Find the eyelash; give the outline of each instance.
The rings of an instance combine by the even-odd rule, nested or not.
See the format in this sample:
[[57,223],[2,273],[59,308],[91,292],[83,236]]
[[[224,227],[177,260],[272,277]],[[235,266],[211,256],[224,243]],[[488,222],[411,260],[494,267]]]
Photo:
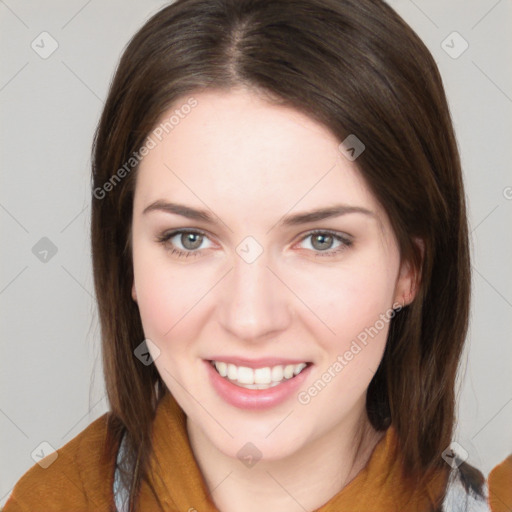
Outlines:
[[[193,250],[183,251],[172,246],[168,243],[171,238],[184,233],[202,235],[200,236],[209,237],[206,233],[199,230],[186,230],[182,229],[159,235],[156,237],[157,242],[161,243],[171,255],[175,255],[180,258],[193,257],[199,256],[202,251],[200,250]],[[342,245],[336,249],[323,251],[313,251],[317,257],[332,257],[337,255],[348,248],[352,246],[353,242],[350,238],[339,233],[328,230],[314,230],[302,236],[300,243],[309,237],[320,234],[331,236],[342,243]]]

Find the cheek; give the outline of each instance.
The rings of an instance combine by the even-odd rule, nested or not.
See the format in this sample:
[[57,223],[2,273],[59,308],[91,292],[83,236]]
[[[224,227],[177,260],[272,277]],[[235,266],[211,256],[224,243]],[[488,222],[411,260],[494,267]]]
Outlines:
[[340,419],[344,412],[353,408],[365,393],[381,361],[385,349],[390,322],[395,314],[391,309],[394,289],[394,280],[392,272],[382,263],[378,265],[359,260],[358,264],[329,270],[330,278],[317,280],[315,293],[309,295],[311,308],[322,321],[315,317],[308,323],[308,327],[318,345],[322,348],[323,356],[319,361],[316,378],[309,388],[303,389],[298,397],[300,404],[307,404],[314,401],[317,411],[330,410],[334,401],[340,406],[330,419],[334,422]]
[[134,253],[134,264],[135,284],[137,292],[137,302],[145,334],[148,338],[152,337],[156,340],[164,340],[166,336],[175,336],[181,326],[180,320],[193,313],[194,306],[205,292],[205,285],[188,272],[178,265],[169,265],[165,251],[158,255],[153,251],[141,249],[138,253]]
[[362,265],[355,267],[349,267],[330,270],[323,280],[320,274],[316,276],[308,275],[301,286],[303,296],[308,298],[308,303],[314,306],[313,310],[330,326],[359,324],[369,321],[373,322],[390,307],[393,298],[394,280],[389,273],[389,269],[368,265]]
[[[387,336],[389,321],[383,323],[380,316],[392,314],[393,295],[395,283],[393,262],[377,258],[372,253],[371,257],[360,257],[337,267],[322,268],[320,264],[314,271],[295,274],[293,289],[313,313],[304,315],[309,329],[328,353],[343,353],[350,348],[352,341],[358,339],[362,342],[372,340],[372,350],[365,350],[367,358],[379,358]],[[377,332],[372,327],[377,326]]]
[[380,314],[385,312],[389,307],[392,296],[393,285],[385,277],[385,269],[378,270],[365,267],[351,271],[343,283],[339,283],[338,300],[332,299],[330,312],[338,327],[341,321],[353,328],[361,329],[374,323],[378,319]]

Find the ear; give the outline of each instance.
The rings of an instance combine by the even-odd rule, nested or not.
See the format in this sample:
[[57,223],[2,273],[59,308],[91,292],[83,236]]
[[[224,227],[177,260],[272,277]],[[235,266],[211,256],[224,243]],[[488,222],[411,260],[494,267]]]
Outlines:
[[131,291],[132,299],[135,300],[133,301],[137,303],[137,297],[136,292],[135,285],[133,282],[132,287],[132,293]]
[[420,269],[415,269],[410,261],[402,261],[399,274],[395,288],[395,296],[394,303],[399,303],[404,307],[412,303],[417,294],[420,283],[421,268],[423,264],[425,245],[423,240],[415,237],[414,242],[420,250],[421,256]]

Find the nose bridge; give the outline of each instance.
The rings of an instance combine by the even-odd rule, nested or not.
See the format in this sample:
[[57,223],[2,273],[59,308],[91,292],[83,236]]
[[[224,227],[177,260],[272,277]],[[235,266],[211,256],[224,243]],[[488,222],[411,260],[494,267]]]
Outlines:
[[[254,247],[249,240],[249,245],[240,244],[234,259],[234,268],[227,277],[227,281],[221,301],[221,321],[224,327],[239,339],[254,340],[270,335],[276,335],[279,330],[285,329],[290,318],[288,301],[290,297],[286,292],[285,287],[268,267],[273,267],[266,252],[262,252],[254,258]],[[243,251],[249,247],[249,251]]]

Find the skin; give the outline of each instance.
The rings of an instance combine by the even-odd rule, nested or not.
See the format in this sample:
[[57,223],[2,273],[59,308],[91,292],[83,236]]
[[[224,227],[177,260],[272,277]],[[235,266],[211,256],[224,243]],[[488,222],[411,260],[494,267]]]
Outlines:
[[[254,92],[239,87],[228,92],[211,90],[192,95],[199,103],[142,159],[137,176],[132,222],[134,277],[132,296],[138,305],[145,334],[161,351],[154,363],[166,384],[186,414],[190,445],[217,507],[222,511],[292,511],[317,509],[341,490],[365,465],[381,435],[370,426],[365,409],[366,390],[383,356],[389,323],[307,404],[299,403],[296,393],[280,405],[261,411],[241,410],[225,402],[209,384],[203,361],[216,353],[258,358],[268,356],[298,358],[315,363],[302,391],[307,389],[347,350],[355,338],[394,306],[412,301],[414,272],[402,261],[388,218],[353,163],[339,153],[339,140],[326,128],[304,114],[287,107],[273,105]],[[341,204],[364,207],[374,214],[351,213],[302,225],[284,227],[276,224],[285,215]],[[142,212],[156,200],[170,201],[210,211],[218,222],[213,225],[161,211]],[[250,265],[236,253],[237,246],[249,235],[257,240],[264,252]],[[207,233],[200,245],[187,244],[186,236],[175,235],[165,244],[157,241],[157,236],[179,229],[198,229]],[[249,440],[262,452],[262,459],[250,469],[240,462],[236,454]],[[313,229],[333,230],[353,240],[350,247],[337,239],[314,245],[315,237],[306,235]],[[180,258],[170,252],[172,244],[181,251],[196,251],[200,255]],[[189,97],[179,100],[162,118],[166,118]],[[341,248],[340,253],[323,257],[323,253]]]

